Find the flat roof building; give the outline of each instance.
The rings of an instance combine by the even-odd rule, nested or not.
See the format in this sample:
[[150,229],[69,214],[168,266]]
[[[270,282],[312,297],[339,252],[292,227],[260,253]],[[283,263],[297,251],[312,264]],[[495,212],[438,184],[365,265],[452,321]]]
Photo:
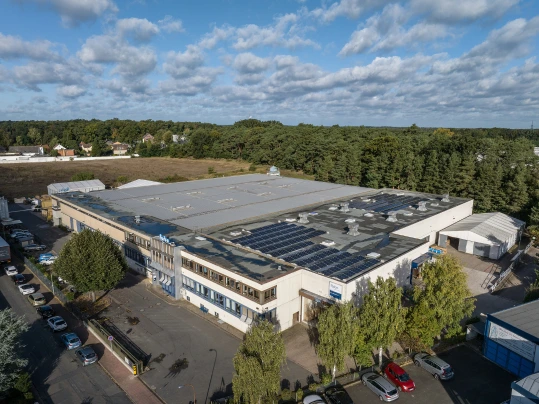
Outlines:
[[275,176],[255,174],[240,176],[92,192],[54,195],[56,220],[76,231],[88,227],[104,232],[122,244],[128,261],[132,267],[146,274],[168,294],[176,298],[183,298],[244,332],[255,317],[263,316],[279,323],[282,330],[297,322],[310,320],[314,307],[321,302],[345,301],[365,294],[368,279],[394,277],[400,286],[411,284],[411,262],[428,253],[430,246],[436,242],[440,231],[472,214],[473,200],[389,189],[381,190]]

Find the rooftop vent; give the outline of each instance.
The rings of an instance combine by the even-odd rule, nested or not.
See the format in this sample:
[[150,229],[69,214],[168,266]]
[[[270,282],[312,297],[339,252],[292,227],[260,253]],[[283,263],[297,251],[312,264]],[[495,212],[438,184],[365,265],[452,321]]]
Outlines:
[[426,204],[428,202],[424,201],[422,201],[418,203],[418,207],[417,210],[420,211],[427,211]]
[[342,203],[341,206],[341,210],[340,208],[341,212],[342,212],[346,213],[350,211],[349,206],[349,204],[347,203]]
[[328,208],[331,212],[332,211],[338,210],[338,206],[336,205],[332,205]]
[[285,221],[288,222],[296,222],[297,219],[295,218],[286,218]]
[[242,235],[242,232],[240,231],[233,231],[229,233],[230,235],[235,237],[238,236]]
[[367,217],[369,217],[370,218],[374,216],[373,213],[368,213],[370,212],[366,213],[362,216]]
[[393,211],[389,211],[391,212],[388,212],[388,217],[387,215],[386,221],[391,222],[397,222],[397,212]]
[[[188,192],[185,194],[190,195],[198,195],[203,193],[200,191],[191,191],[193,192]],[[237,187],[232,187],[235,188]]]
[[409,211],[404,211],[403,214],[405,216],[412,216],[413,214],[413,212]]
[[202,241],[205,241],[206,239],[205,237],[199,236],[195,236],[195,239]]
[[379,258],[381,254],[376,252],[372,252],[368,254],[367,255],[368,258],[372,258],[374,259]]
[[140,223],[140,219],[141,219],[140,215],[135,215],[137,216],[134,216],[135,223],[138,224]]
[[233,202],[236,200],[232,198],[227,198],[225,199],[217,200],[218,203],[224,203]]
[[355,223],[349,225],[348,228],[349,229],[347,234],[353,236],[357,236],[360,234],[358,229],[359,227],[359,225]]
[[345,223],[355,223],[356,220],[353,218],[349,218],[345,220]]
[[406,195],[402,192],[400,192],[395,195],[399,196],[402,196]]
[[161,198],[157,197],[149,197],[151,198],[145,198],[140,200],[143,202],[150,202],[155,200],[159,200]]
[[447,194],[444,194],[442,200],[440,201],[445,202],[450,202],[449,196],[448,192]]
[[334,246],[335,244],[335,242],[330,240],[327,240],[323,241],[319,244],[326,246]]
[[265,192],[257,194],[257,196],[267,196],[272,195],[272,192]]
[[435,207],[439,206],[439,203],[435,202],[434,202],[430,204],[432,205],[431,206]]
[[191,205],[181,205],[183,206],[173,207],[170,209],[175,212],[178,211],[186,210],[191,208]]
[[304,224],[309,223],[308,217],[308,213],[299,213],[299,221],[297,222]]

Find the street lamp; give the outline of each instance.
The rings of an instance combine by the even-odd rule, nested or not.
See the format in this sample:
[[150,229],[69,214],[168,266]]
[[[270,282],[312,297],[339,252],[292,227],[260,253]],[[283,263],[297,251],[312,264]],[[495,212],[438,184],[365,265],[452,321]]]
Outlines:
[[196,404],[196,394],[194,386],[191,384],[184,384],[186,385],[181,385],[177,387],[180,389],[184,387],[190,386],[193,390],[193,395],[194,399],[193,404]]

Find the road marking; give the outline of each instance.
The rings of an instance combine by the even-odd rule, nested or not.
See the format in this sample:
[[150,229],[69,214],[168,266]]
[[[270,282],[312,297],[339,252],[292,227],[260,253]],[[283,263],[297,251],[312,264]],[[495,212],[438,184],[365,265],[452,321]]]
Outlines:
[[45,225],[47,224],[43,225],[39,225],[36,227],[42,229],[46,228],[49,228],[49,225]]

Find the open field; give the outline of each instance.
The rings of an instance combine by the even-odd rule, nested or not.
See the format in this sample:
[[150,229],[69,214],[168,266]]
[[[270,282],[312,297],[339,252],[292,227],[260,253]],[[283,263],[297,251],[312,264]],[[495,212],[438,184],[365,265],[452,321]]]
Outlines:
[[143,179],[161,181],[167,177],[177,178],[176,182],[182,177],[190,179],[209,177],[208,168],[212,166],[216,173],[229,174],[235,172],[239,174],[241,169],[248,173],[249,163],[238,161],[214,160],[177,159],[167,158],[134,158],[132,159],[103,160],[83,162],[62,162],[19,164],[5,164],[0,167],[0,194],[10,199],[16,197],[41,195],[47,193],[47,185],[60,182],[68,182],[73,175],[79,172],[92,172],[96,179],[100,179],[106,186],[114,186],[119,176],[125,176],[130,181],[137,179]]

